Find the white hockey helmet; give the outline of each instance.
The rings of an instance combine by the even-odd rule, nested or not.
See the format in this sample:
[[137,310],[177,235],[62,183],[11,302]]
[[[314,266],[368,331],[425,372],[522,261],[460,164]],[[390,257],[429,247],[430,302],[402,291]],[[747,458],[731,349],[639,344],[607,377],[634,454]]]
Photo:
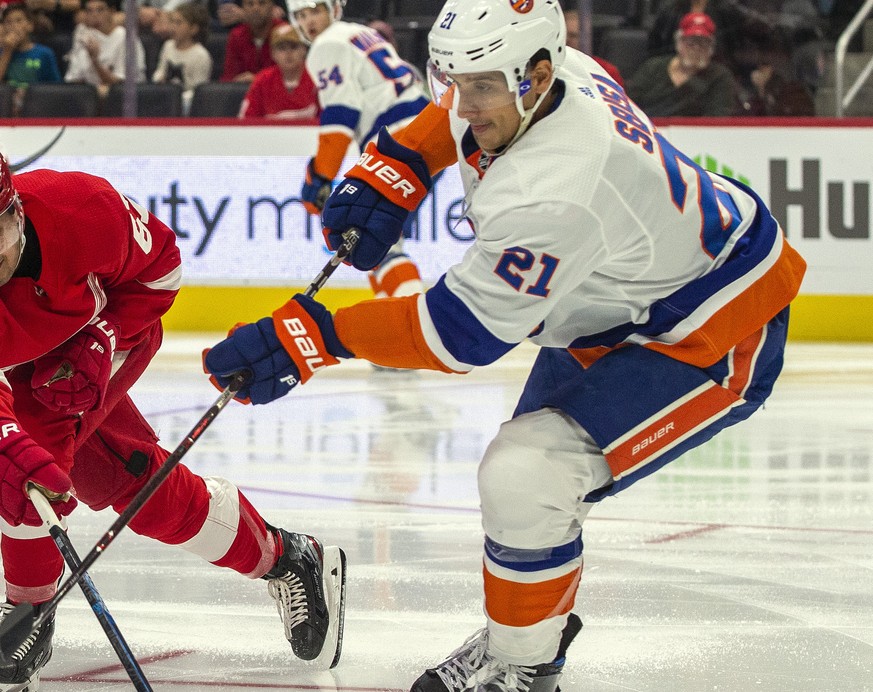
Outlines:
[[509,90],[515,95],[521,112],[520,100],[529,87],[526,72],[529,61],[540,49],[546,49],[555,69],[563,63],[566,53],[566,28],[562,11],[557,0],[448,0],[428,36],[429,50],[429,70],[440,73],[461,74],[500,71],[505,77]]
[[306,9],[314,9],[319,5],[323,5],[327,8],[330,22],[338,21],[342,18],[343,8],[346,4],[346,0],[286,0],[286,6],[289,19],[306,44],[310,42],[305,33],[297,21],[295,14],[300,11]]

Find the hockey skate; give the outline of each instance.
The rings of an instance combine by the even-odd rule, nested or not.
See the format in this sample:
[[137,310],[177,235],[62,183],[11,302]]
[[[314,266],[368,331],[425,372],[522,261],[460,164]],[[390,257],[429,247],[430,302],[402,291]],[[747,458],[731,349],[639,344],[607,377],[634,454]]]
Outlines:
[[580,618],[571,612],[562,634],[557,656],[553,661],[529,667],[505,663],[496,659],[487,652],[488,630],[483,629],[473,635],[441,664],[427,671],[417,679],[411,688],[411,692],[460,692],[464,691],[485,692],[560,692],[558,684],[565,661],[566,651],[582,627]]
[[[15,652],[3,652],[4,660],[0,665],[0,692],[36,692],[40,687],[39,679],[41,670],[51,658],[52,652],[52,639],[54,631],[54,615],[36,631],[32,633]],[[16,606],[9,603],[1,603],[0,608],[0,621]]]
[[312,536],[294,533],[268,526],[279,542],[281,553],[274,567],[262,578],[268,581],[268,592],[274,600],[288,640],[296,656],[307,661],[316,661],[328,668],[336,667],[341,655],[345,605],[345,578],[346,560],[344,552],[336,546],[324,546]]

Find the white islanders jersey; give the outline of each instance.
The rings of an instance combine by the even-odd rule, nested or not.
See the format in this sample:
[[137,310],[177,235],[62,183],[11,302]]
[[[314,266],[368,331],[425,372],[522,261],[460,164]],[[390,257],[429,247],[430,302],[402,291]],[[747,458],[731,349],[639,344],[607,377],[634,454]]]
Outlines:
[[[451,120],[468,205],[467,216],[477,236],[461,263],[449,269],[437,286],[419,300],[422,329],[434,354],[453,371],[492,361],[526,338],[542,346],[571,348],[584,362],[626,342],[648,346],[684,361],[703,366],[716,362],[727,350],[778,313],[796,294],[805,263],[785,241],[781,230],[754,194],[730,180],[703,170],[659,134],[647,116],[628,100],[620,86],[590,57],[571,49],[557,76],[565,85],[552,111],[528,129],[506,152],[487,163],[464,121],[452,113]],[[716,271],[732,261],[730,270]]]
[[423,109],[428,100],[413,68],[398,56],[393,46],[374,30],[359,24],[339,21],[333,23],[313,41],[306,59],[306,67],[318,89],[319,99],[322,108],[321,125],[323,132],[338,132],[355,140],[361,149],[385,126],[392,131],[404,125]]

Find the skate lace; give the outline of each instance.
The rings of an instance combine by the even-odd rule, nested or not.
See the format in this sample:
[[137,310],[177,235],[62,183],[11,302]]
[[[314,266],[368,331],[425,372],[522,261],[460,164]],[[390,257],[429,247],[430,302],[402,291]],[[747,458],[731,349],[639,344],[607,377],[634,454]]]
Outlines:
[[490,692],[529,692],[532,683],[536,673],[534,668],[505,663],[489,656],[489,660],[468,679],[466,689],[478,691],[483,690]]
[[458,691],[466,689],[467,682],[480,667],[483,661],[488,655],[486,651],[487,645],[487,630],[482,629],[467,639],[464,644],[455,651],[441,664],[434,670],[449,690]]
[[286,637],[291,637],[291,630],[298,625],[306,621],[308,616],[308,604],[305,589],[301,579],[293,573],[285,576],[270,580],[268,584],[268,591],[271,597],[275,600],[280,619],[283,623]]
[[[9,658],[16,661],[21,661],[29,652],[39,636],[40,630],[38,629],[29,635],[19,647],[13,652]],[[0,606],[0,622],[16,607],[9,603],[2,603]]]

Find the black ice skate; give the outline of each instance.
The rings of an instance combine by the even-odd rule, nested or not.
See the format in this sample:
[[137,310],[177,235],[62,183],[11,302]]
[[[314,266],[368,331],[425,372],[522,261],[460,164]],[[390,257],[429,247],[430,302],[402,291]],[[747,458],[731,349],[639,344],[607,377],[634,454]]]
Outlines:
[[[0,692],[36,692],[40,686],[39,678],[41,670],[51,658],[52,652],[52,639],[54,631],[54,613],[47,621],[28,637],[15,652],[3,652],[3,661],[0,665]],[[6,617],[8,613],[14,609],[14,605],[3,602],[0,606],[0,620]]]
[[484,629],[471,636],[463,645],[438,666],[428,670],[416,680],[410,692],[460,692],[464,691],[485,692],[560,692],[558,684],[565,661],[566,651],[582,627],[580,618],[571,612],[562,634],[557,657],[551,662],[529,667],[506,663],[498,660],[487,652],[488,630]]
[[336,666],[341,656],[345,602],[345,576],[346,560],[344,552],[336,546],[324,546],[312,536],[294,533],[268,526],[276,538],[282,552],[275,565],[263,578],[268,581],[268,592],[274,600],[288,640],[296,656],[307,661],[317,660],[330,668]]

